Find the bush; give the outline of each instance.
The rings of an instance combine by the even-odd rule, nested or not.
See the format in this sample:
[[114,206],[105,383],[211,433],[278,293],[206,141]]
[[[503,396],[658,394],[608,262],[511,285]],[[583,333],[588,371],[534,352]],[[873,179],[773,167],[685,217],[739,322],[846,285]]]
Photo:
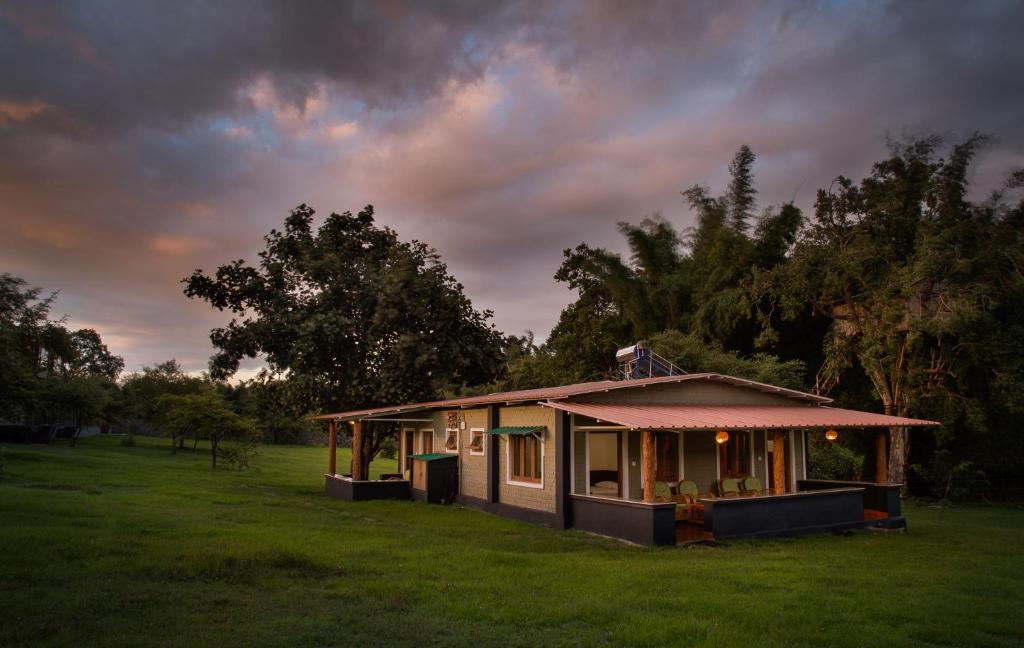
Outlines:
[[809,447],[808,476],[812,479],[837,480],[848,480],[861,481],[863,474],[865,456],[837,442],[830,442],[824,439],[809,435]]
[[948,449],[940,449],[934,453],[927,464],[912,464],[910,470],[930,484],[930,495],[939,501],[953,501],[965,499],[978,492],[983,492],[991,486],[985,472],[969,461],[956,461]]
[[226,464],[230,469],[242,471],[249,468],[249,459],[258,455],[255,442],[239,442],[241,443],[219,445],[216,451],[218,458]]

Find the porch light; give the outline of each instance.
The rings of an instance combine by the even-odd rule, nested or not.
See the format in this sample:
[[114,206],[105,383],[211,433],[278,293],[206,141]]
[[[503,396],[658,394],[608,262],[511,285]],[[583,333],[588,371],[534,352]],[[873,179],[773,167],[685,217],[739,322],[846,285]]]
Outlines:
[[727,443],[730,438],[728,432],[724,431],[720,431],[716,433],[715,439],[716,443],[721,444]]
[[830,429],[825,432],[825,437],[829,442],[833,442],[837,440],[838,436],[838,432],[834,429]]

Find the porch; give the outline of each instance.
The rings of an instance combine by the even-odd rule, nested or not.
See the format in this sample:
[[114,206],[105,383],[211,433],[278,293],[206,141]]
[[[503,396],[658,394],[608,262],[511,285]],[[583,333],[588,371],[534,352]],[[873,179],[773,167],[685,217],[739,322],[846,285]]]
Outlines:
[[[732,421],[719,419],[720,429],[673,429],[664,424],[656,429],[633,428],[621,405],[561,403],[551,405],[570,414],[572,439],[571,478],[571,526],[643,544],[666,545],[747,537],[765,537],[841,531],[865,527],[906,528],[899,504],[899,485],[884,484],[888,429],[877,425],[892,420],[859,420],[859,427],[842,426],[843,434],[867,434],[877,446],[880,459],[875,468],[880,483],[807,480],[807,434],[824,428],[797,419],[812,408],[730,408],[748,420],[759,410],[766,410],[766,424],[790,415],[788,429],[740,428]],[[828,416],[833,424],[850,423],[826,408],[814,408],[814,424]],[[695,411],[709,408],[660,406],[660,410],[692,415]],[[642,408],[649,426],[651,406]],[[829,425],[830,436],[839,434]]]

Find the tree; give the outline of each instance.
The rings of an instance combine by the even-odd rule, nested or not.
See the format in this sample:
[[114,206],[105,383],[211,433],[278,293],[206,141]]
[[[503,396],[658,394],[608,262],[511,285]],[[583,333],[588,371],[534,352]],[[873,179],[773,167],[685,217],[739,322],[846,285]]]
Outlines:
[[43,296],[41,289],[29,286],[24,279],[5,273],[0,276],[0,410],[11,419],[31,423],[37,421],[55,421],[67,415],[74,420],[76,429],[75,441],[84,422],[110,416],[110,408],[116,399],[117,386],[113,383],[124,364],[120,357],[111,354],[96,331],[89,329],[70,332],[62,320],[50,320],[50,311],[58,293]]
[[[212,330],[211,339],[218,350],[211,360],[211,374],[218,379],[234,374],[242,358],[262,356],[275,376],[287,376],[296,407],[307,412],[356,409],[382,403],[428,401],[450,386],[481,384],[493,380],[502,369],[502,336],[490,323],[490,311],[477,312],[435,251],[420,241],[402,242],[393,230],[376,226],[371,205],[357,214],[332,214],[313,232],[314,209],[301,204],[286,218],[283,231],[271,230],[255,267],[239,260],[220,267],[212,276],[198,270],[184,280],[186,296],[205,300],[215,308],[230,311],[234,317],[225,327]],[[386,431],[375,427],[362,451],[364,468],[383,445]]]
[[253,437],[255,433],[255,427],[253,421],[238,415],[230,409],[219,394],[214,389],[208,389],[202,393],[178,395],[163,395],[159,400],[164,431],[173,437],[183,438],[190,433],[195,436],[209,441],[211,453],[211,467],[215,469],[222,442],[231,440],[236,441],[244,441]]
[[112,354],[102,340],[98,332],[93,329],[80,329],[70,334],[71,342],[75,352],[68,360],[66,369],[68,373],[79,376],[84,375],[102,376],[111,381],[116,380],[124,368],[124,358]]
[[740,377],[759,382],[796,389],[803,388],[803,376],[805,368],[802,362],[798,360],[782,361],[776,357],[766,354],[755,354],[750,357],[742,357],[738,353],[725,350],[717,342],[708,343],[694,334],[688,334],[675,330],[667,330],[651,337],[651,346],[654,351],[676,365],[693,372],[713,372]]
[[[205,379],[187,375],[176,360],[171,360],[152,366],[146,366],[139,372],[134,372],[123,379],[121,388],[123,401],[121,415],[125,424],[131,432],[153,425],[158,425],[161,419],[161,411],[160,400],[163,396],[172,395],[198,394],[207,389],[208,385]],[[184,438],[174,435],[172,439],[172,450],[184,444]]]
[[[793,311],[807,303],[831,322],[817,388],[826,393],[839,385],[847,372],[857,366],[867,375],[886,413],[902,416],[920,415],[929,399],[955,395],[958,376],[971,369],[963,361],[979,341],[972,335],[1010,291],[1020,291],[1021,230],[1003,225],[1007,216],[997,203],[978,205],[966,201],[968,167],[985,138],[975,135],[951,148],[947,157],[937,156],[943,140],[934,137],[892,144],[891,157],[874,165],[871,175],[858,184],[840,176],[829,190],[818,191],[815,219],[794,251],[792,262],[779,268],[775,303]],[[887,481],[905,484],[910,438],[905,428],[891,428]]]
[[116,384],[102,376],[90,375],[75,376],[73,375],[54,378],[46,382],[48,407],[51,417],[57,414],[63,414],[69,417],[74,425],[75,431],[70,444],[75,447],[84,425],[96,422],[110,420],[112,414],[111,409],[116,403],[118,390]]

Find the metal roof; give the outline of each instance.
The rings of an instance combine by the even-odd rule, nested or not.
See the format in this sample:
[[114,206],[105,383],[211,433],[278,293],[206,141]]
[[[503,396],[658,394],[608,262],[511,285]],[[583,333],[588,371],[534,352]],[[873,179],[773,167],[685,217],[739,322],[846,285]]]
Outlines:
[[822,406],[689,405],[605,404],[571,402],[543,402],[542,405],[634,429],[698,429],[702,430],[755,429],[843,428],[928,426],[941,425],[936,421],[921,420]]
[[585,394],[616,391],[621,389],[640,388],[650,385],[679,383],[695,380],[716,381],[812,403],[829,403],[832,399],[808,393],[717,373],[700,373],[629,380],[588,382],[555,387],[495,393],[477,396],[348,411],[314,416],[312,420],[344,420],[367,419],[379,416],[403,414],[433,409],[531,401],[559,400]]

